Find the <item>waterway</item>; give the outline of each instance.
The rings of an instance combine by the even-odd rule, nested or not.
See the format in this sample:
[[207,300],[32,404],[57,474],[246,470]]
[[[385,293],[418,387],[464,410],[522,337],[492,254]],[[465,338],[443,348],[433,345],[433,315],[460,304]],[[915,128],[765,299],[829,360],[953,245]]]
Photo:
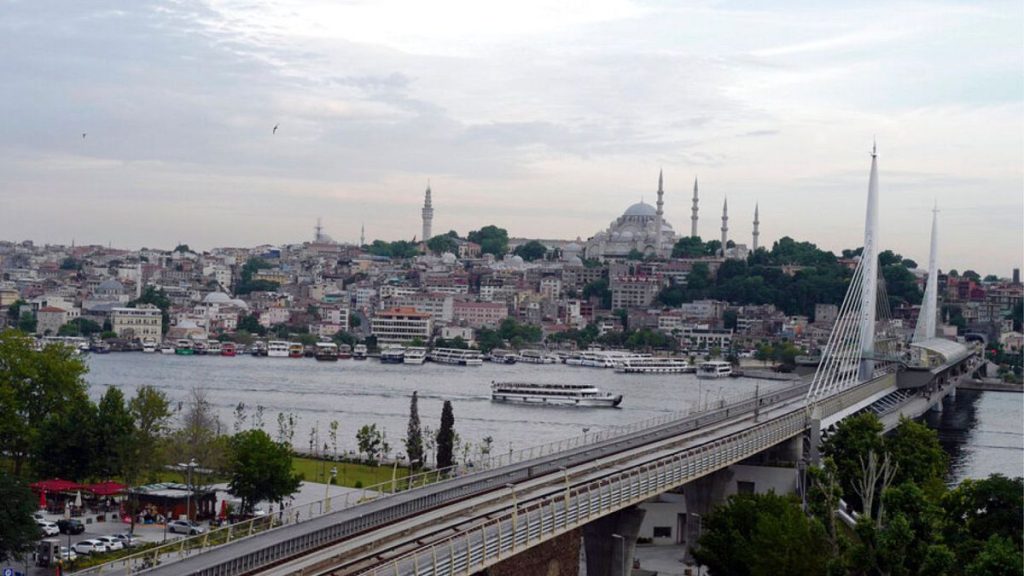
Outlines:
[[[327,441],[330,421],[339,422],[339,452],[356,449],[355,433],[362,425],[374,423],[384,431],[395,453],[402,451],[412,391],[418,391],[422,426],[437,429],[443,400],[452,401],[458,433],[463,441],[476,448],[487,435],[494,439],[493,450],[498,453],[580,435],[584,433],[658,417],[737,397],[784,387],[786,383],[748,379],[699,380],[692,375],[622,375],[611,370],[560,365],[486,364],[480,367],[460,367],[428,363],[418,366],[384,365],[375,360],[326,362],[303,359],[153,355],[121,353],[88,356],[90,395],[97,400],[109,385],[120,388],[130,397],[138,386],[150,385],[166,393],[176,411],[186,409],[193,389],[202,391],[218,413],[225,433],[234,429],[236,405],[244,403],[251,421],[259,405],[263,407],[264,430],[276,437],[278,414],[293,415],[296,421],[293,442],[298,449],[308,449],[311,430],[318,429],[319,447]],[[937,431],[951,461],[949,480],[951,484],[997,472],[1010,476],[1024,476],[1024,395],[1004,392],[959,391],[955,400],[943,413],[929,413],[925,420]],[[549,407],[494,403],[489,399],[491,381],[562,382],[595,384],[603,391],[625,396],[620,409]]]
[[[311,430],[318,429],[318,447],[327,442],[330,421],[339,422],[339,451],[356,449],[355,433],[361,426],[374,423],[383,430],[394,452],[402,452],[413,391],[418,391],[421,425],[437,430],[443,401],[452,401],[456,430],[463,442],[477,448],[485,437],[491,436],[495,454],[520,449],[608,428],[688,410],[701,403],[708,404],[783,387],[786,383],[748,379],[698,380],[694,375],[622,375],[612,370],[561,365],[487,364],[476,368],[427,363],[418,366],[382,364],[375,359],[323,362],[307,359],[165,355],[134,353],[88,355],[90,395],[97,400],[108,386],[119,387],[129,397],[143,384],[165,392],[175,410],[186,410],[193,389],[201,390],[216,409],[226,433],[234,429],[236,405],[244,402],[251,420],[258,406],[264,407],[263,428],[275,438],[278,432],[278,413],[295,416],[296,422],[293,444],[300,450],[308,450]],[[625,396],[620,408],[552,407],[497,403],[490,401],[491,381],[595,384],[603,391]]]

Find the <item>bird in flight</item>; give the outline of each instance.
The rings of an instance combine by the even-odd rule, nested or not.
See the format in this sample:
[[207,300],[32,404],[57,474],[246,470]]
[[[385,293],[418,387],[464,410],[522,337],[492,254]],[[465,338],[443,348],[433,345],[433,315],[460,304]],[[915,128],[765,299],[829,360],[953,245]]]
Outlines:
[[277,129],[278,131],[279,125],[280,124],[275,124],[274,128],[273,126],[272,134],[276,134]]
[[88,133],[82,133],[82,138],[85,139],[87,134]]

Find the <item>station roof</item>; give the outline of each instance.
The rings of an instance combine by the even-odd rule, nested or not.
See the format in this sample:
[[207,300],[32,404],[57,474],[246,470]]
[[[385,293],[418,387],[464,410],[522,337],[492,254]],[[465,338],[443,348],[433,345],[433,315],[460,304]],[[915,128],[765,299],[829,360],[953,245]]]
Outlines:
[[945,364],[952,364],[960,361],[970,355],[970,350],[962,344],[951,340],[940,338],[932,338],[919,342],[912,343],[911,346],[921,348],[933,353],[941,355],[945,360]]

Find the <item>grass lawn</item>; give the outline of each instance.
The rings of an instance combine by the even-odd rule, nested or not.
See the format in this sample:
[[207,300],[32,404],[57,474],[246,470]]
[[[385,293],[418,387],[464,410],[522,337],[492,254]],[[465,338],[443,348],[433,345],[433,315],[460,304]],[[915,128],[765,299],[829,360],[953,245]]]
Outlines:
[[[360,481],[362,488],[385,482],[391,482],[393,470],[392,465],[372,466],[361,464],[336,462],[293,456],[292,461],[292,470],[303,474],[307,481],[325,483],[330,477],[330,471],[332,467],[337,467],[336,485],[354,487]],[[405,478],[408,474],[408,468],[399,466],[397,470],[397,478]]]

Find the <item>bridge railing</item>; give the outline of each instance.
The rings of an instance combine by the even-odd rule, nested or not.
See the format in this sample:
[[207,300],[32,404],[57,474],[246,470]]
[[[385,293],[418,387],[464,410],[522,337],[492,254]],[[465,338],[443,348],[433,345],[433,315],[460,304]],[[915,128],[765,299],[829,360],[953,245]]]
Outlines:
[[429,470],[376,484],[300,505],[283,508],[271,514],[220,527],[198,535],[186,537],[74,573],[82,575],[125,574],[199,554],[216,547],[255,535],[261,532],[310,521],[323,515],[348,509],[381,498],[443,481],[475,474],[593,445],[619,437],[669,424],[707,411],[720,409],[750,401],[760,396],[768,397],[780,390],[762,393],[755,392],[723,395],[712,402],[701,405],[689,404],[682,410],[638,421],[625,425],[615,426],[494,456],[487,455],[478,462],[462,463],[445,468]]

